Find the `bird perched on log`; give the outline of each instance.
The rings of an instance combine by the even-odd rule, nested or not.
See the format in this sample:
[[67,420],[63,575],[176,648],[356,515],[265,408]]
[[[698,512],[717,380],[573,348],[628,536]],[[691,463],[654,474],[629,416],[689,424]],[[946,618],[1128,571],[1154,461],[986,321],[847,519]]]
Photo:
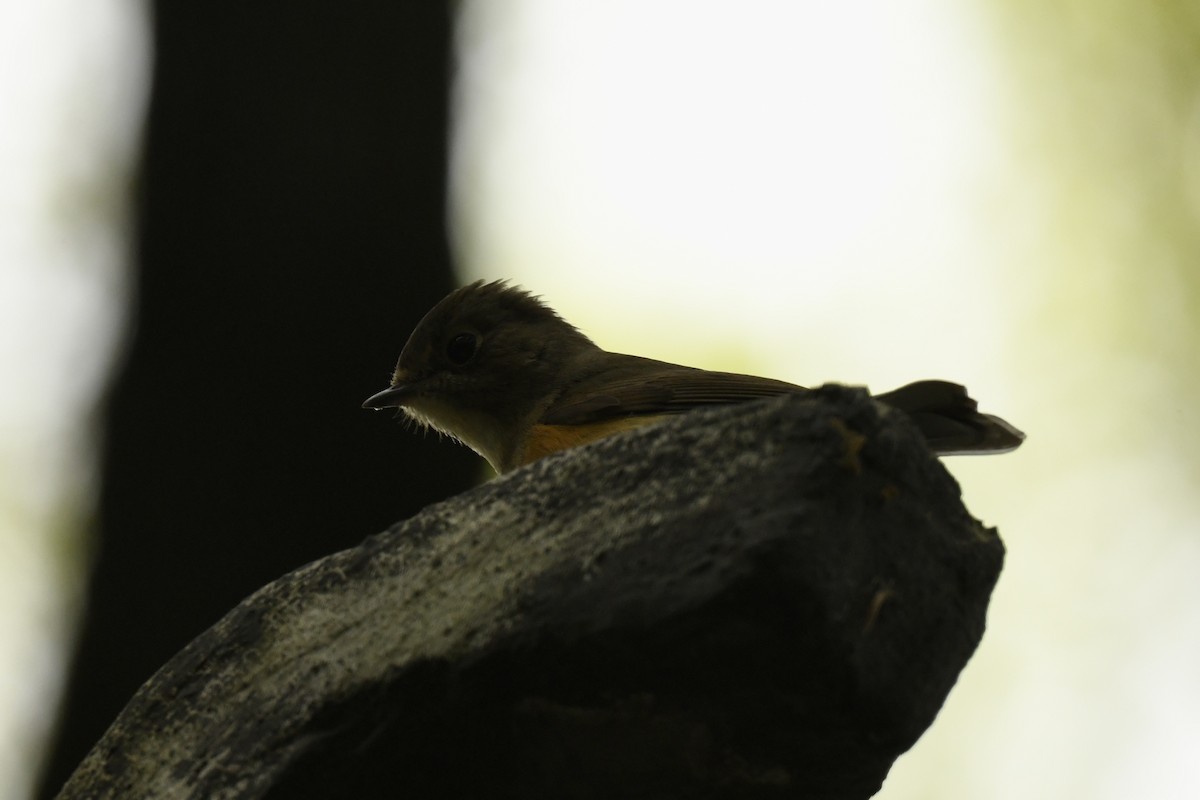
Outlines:
[[[774,379],[699,369],[604,350],[533,295],[503,281],[479,281],[452,292],[425,315],[411,335],[400,356],[389,387],[365,400],[365,409],[401,408],[410,418],[455,438],[485,458],[501,474],[552,453],[700,407],[729,404],[810,390]],[[941,380],[921,380],[874,398],[909,415],[937,455],[1009,452],[1020,445],[1025,435],[1001,418],[981,412],[962,386]]]

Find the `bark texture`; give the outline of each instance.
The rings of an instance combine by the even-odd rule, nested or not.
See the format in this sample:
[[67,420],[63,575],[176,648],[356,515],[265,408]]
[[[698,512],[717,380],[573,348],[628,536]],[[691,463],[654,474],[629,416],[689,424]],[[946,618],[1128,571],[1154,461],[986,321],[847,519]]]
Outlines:
[[679,798],[683,797],[866,798],[878,791],[893,761],[928,728],[983,634],[988,600],[1003,563],[1003,544],[963,509],[957,485],[906,420],[853,389],[826,386],[814,397],[791,397],[694,413],[549,458],[434,506],[387,531],[281,578],[254,594],[170,661],[140,690],[66,785],[62,798],[171,797]]

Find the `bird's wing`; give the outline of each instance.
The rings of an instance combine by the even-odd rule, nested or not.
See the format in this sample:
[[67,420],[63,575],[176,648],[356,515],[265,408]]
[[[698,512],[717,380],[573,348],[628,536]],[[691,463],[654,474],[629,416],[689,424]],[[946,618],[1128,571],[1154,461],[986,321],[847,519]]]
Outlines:
[[636,357],[607,354],[603,364],[566,389],[543,414],[539,422],[551,425],[580,425],[618,418],[682,413],[701,406],[731,404],[790,393],[805,392],[804,388],[781,381],[740,374],[707,371]]
[[[703,406],[739,403],[762,398],[810,391],[802,387],[777,380],[739,374],[706,371],[632,356],[606,354],[569,387],[545,410],[538,422],[549,425],[583,425],[624,418],[678,414]],[[955,454],[1001,452],[1017,448],[1025,435],[1003,419],[978,412],[974,401],[960,385],[944,381],[918,381],[874,398],[909,415],[937,454]]]

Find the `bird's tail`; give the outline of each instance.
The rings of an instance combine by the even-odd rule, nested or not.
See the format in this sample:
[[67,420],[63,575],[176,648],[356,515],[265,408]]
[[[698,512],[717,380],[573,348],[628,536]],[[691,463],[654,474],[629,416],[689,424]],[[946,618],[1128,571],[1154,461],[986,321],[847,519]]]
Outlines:
[[986,454],[1006,452],[1017,448],[1025,438],[1025,434],[998,416],[978,412],[976,401],[969,397],[963,386],[945,381],[925,380],[912,383],[875,397],[878,401],[903,411],[911,417],[926,438],[932,450],[939,455]]

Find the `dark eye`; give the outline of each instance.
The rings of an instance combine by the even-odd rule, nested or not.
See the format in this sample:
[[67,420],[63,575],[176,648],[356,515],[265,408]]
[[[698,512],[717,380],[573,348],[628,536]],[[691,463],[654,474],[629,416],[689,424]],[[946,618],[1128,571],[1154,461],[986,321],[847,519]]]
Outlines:
[[460,365],[466,364],[475,354],[479,338],[474,333],[461,333],[452,337],[446,346],[446,355],[453,364]]

